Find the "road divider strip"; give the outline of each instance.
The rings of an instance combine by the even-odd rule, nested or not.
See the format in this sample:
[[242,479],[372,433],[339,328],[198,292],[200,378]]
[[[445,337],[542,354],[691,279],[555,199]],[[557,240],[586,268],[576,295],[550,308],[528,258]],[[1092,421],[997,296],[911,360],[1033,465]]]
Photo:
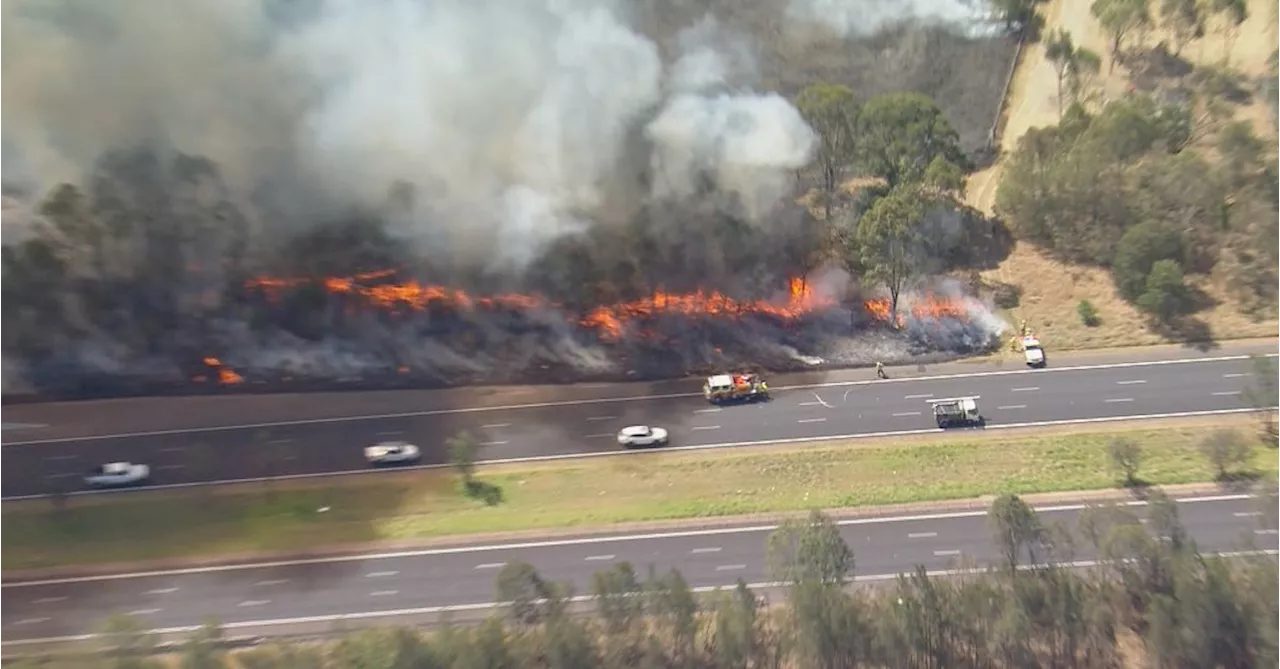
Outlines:
[[[744,447],[794,444],[950,433],[959,435],[973,432],[962,430],[945,430],[937,427],[917,429],[718,443],[665,447],[655,451],[624,450],[584,453],[569,453],[550,455],[480,460],[477,465],[496,465],[534,463],[602,457],[636,457],[661,453],[684,452]],[[441,463],[398,467],[393,469],[375,468],[203,481],[111,489],[83,490],[66,493],[66,497],[136,493],[152,491],[176,490],[219,485],[230,485],[378,474],[394,472],[451,468],[453,464]],[[1101,424],[1133,420],[1160,420],[1180,418],[1256,413],[1274,411],[1280,407],[1265,408],[1245,408],[1115,416],[997,424],[988,423],[977,431],[1027,429],[1080,424]],[[0,497],[0,501],[21,501],[53,498],[53,494],[37,494]],[[602,434],[587,437],[603,437],[612,435]]]
[[[557,407],[698,397],[703,397],[701,392],[691,392],[603,398],[593,398],[493,406],[470,407],[369,415],[343,416],[248,424],[176,429],[5,442],[4,447],[161,436],[196,433],[262,429],[303,425],[426,417],[430,416],[550,408]],[[773,392],[779,391],[858,386],[1014,375],[1043,374],[1197,363],[1211,363],[1249,360],[1253,355],[1235,355],[1200,358],[1122,362],[1055,368],[1004,370],[912,377],[831,382],[774,387]],[[1262,357],[1280,357],[1280,354],[1268,353]]]

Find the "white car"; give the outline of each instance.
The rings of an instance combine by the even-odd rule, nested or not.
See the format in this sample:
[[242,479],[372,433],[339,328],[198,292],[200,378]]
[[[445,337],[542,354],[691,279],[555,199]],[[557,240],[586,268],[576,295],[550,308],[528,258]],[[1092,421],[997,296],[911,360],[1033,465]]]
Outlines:
[[401,464],[417,461],[420,457],[420,451],[417,446],[404,442],[384,442],[364,448],[364,454],[367,461],[374,465],[385,464]]
[[1024,336],[1021,342],[1026,364],[1031,367],[1038,368],[1046,366],[1046,358],[1045,353],[1038,338],[1031,336]]
[[114,462],[104,464],[91,470],[84,480],[86,484],[92,487],[117,487],[133,485],[144,482],[149,478],[150,470],[147,465],[124,462]]
[[664,428],[645,426],[629,426],[621,429],[617,436],[618,443],[624,447],[629,448],[657,446],[666,445],[668,441],[668,433]]

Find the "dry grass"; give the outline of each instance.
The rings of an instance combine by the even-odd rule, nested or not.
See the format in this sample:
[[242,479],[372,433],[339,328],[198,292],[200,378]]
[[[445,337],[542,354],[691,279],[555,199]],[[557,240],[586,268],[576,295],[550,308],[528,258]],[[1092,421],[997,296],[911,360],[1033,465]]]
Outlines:
[[[776,449],[739,449],[715,452],[658,452],[638,457],[498,466],[482,470],[484,481],[501,489],[505,501],[489,507],[460,495],[452,473],[436,470],[296,483],[271,489],[260,485],[235,486],[215,493],[211,490],[162,491],[76,500],[59,514],[48,501],[10,502],[4,506],[5,547],[2,564],[5,570],[199,556],[203,559],[265,551],[301,552],[321,548],[471,534],[559,528],[601,528],[619,523],[970,498],[1005,492],[1027,493],[1107,488],[1117,484],[1105,450],[1116,430],[1039,435],[990,435],[921,441],[841,442]],[[1128,426],[1126,436],[1148,447],[1140,476],[1157,485],[1208,481],[1212,474],[1194,445],[1206,432],[1202,424],[1173,427]],[[1255,466],[1263,472],[1276,472],[1275,455],[1258,450]]]
[[[1048,258],[1029,245],[1020,244],[997,269],[984,273],[984,278],[1022,287],[1022,304],[1007,315],[1015,322],[1025,318],[1051,348],[1062,350],[1162,343],[1171,340],[1148,329],[1145,317],[1118,296],[1107,272],[1099,269],[1068,265]],[[1029,45],[1024,51],[1011,87],[1001,145],[1008,153],[1029,128],[1051,125],[1057,122],[1056,75],[1044,56],[1043,43]],[[1251,17],[1242,27],[1231,51],[1230,66],[1252,77],[1266,73],[1266,60],[1276,48],[1276,5],[1262,0],[1249,0]],[[1217,305],[1197,314],[1215,340],[1276,335],[1280,324],[1273,316],[1258,321],[1241,313],[1222,288],[1207,279],[1197,278],[1199,286]],[[1089,12],[1089,2],[1053,0],[1044,7],[1047,33],[1061,27],[1072,34],[1074,41],[1102,55],[1104,74],[1108,66],[1106,38]],[[969,204],[991,213],[1001,170],[999,164],[970,178]],[[1183,55],[1196,64],[1221,62],[1224,42],[1215,33],[1184,48]],[[1258,101],[1237,110],[1237,117],[1253,120],[1257,132],[1264,137],[1275,137],[1275,128],[1265,103]],[[1119,96],[1128,85],[1123,68],[1117,66],[1115,73],[1099,82],[1104,96]],[[1091,301],[1103,320],[1097,327],[1085,327],[1076,310],[1081,300]],[[1155,44],[1166,36],[1158,29],[1146,38],[1146,44]]]

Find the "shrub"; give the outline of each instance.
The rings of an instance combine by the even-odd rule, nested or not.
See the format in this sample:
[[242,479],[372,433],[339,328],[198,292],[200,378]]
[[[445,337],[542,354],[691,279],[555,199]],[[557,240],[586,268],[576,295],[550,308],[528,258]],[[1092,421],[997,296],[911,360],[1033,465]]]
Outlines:
[[1163,321],[1167,321],[1186,312],[1190,304],[1190,295],[1179,263],[1173,260],[1160,260],[1154,264],[1147,278],[1146,290],[1137,301],[1138,307]]
[[1022,289],[1018,286],[1004,283],[996,283],[993,288],[992,298],[996,306],[1002,309],[1012,309],[1019,306]]
[[1086,327],[1095,327],[1101,323],[1100,315],[1092,303],[1087,300],[1081,300],[1078,304],[1077,311],[1081,321]]
[[1206,437],[1199,445],[1201,451],[1215,471],[1216,476],[1220,479],[1226,479],[1248,463],[1251,454],[1249,445],[1239,433],[1233,430],[1217,430]]
[[1141,446],[1132,440],[1123,438],[1116,438],[1109,443],[1108,452],[1113,464],[1125,477],[1125,485],[1132,486],[1137,482],[1137,473],[1140,467],[1142,457]]
[[1178,260],[1184,256],[1183,241],[1179,233],[1158,222],[1145,222],[1135,225],[1125,232],[1117,244],[1112,266],[1112,278],[1120,295],[1126,300],[1132,303],[1139,299],[1146,290],[1147,279],[1155,264],[1162,260]]

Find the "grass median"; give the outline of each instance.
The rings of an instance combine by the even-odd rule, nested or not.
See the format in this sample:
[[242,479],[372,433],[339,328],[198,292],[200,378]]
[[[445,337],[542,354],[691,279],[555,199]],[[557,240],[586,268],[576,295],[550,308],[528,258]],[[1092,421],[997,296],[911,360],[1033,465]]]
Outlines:
[[[3,570],[57,567],[168,558],[233,556],[262,551],[295,551],[372,542],[391,542],[469,534],[562,528],[593,528],[617,523],[971,498],[986,494],[1064,491],[1114,487],[1119,482],[1106,448],[1119,435],[1143,446],[1140,478],[1155,485],[1211,481],[1214,473],[1196,446],[1212,426],[1198,424],[1173,427],[1134,427],[1046,434],[993,433],[899,440],[836,442],[787,447],[663,453],[481,468],[478,478],[501,493],[501,501],[490,506],[461,494],[456,475],[446,470],[408,471],[365,476],[73,498],[60,509],[48,500],[8,502],[3,505]],[[1253,469],[1266,475],[1277,472],[1276,454],[1259,448],[1253,455]],[[1235,426],[1247,433],[1251,425],[1237,422]]]

